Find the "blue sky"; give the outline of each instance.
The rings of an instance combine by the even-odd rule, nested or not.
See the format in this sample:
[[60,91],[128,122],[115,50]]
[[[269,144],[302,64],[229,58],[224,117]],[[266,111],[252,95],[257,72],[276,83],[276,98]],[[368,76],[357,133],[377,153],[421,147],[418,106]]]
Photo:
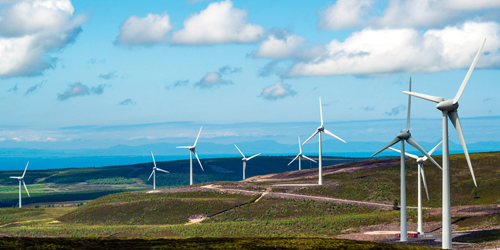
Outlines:
[[[396,120],[405,118],[408,98],[400,91],[407,90],[410,75],[414,91],[449,98],[454,96],[483,40],[487,39],[483,52],[460,101],[459,116],[467,118],[482,117],[468,127],[464,125],[464,134],[468,142],[499,140],[497,136],[500,115],[499,82],[500,52],[500,2],[485,0],[433,1],[415,0],[371,1],[367,0],[337,1],[108,1],[60,1],[48,0],[26,1],[0,0],[0,142],[0,147],[50,148],[55,147],[87,148],[108,147],[117,144],[137,145],[150,142],[190,140],[196,136],[198,126],[205,125],[206,137],[221,142],[274,138],[283,143],[295,143],[297,133],[304,137],[313,132],[319,122],[318,97],[322,97],[325,123],[338,127],[333,132],[341,137],[359,141],[389,141],[398,131],[388,131]],[[440,131],[426,131],[426,126],[437,127],[441,113],[428,101],[413,99],[412,117],[433,123],[418,122],[421,127],[411,127],[425,141],[434,142]],[[310,130],[285,132],[284,123],[301,127],[305,124],[312,124]],[[481,135],[471,129],[481,128]],[[182,126],[171,126],[181,121]]]

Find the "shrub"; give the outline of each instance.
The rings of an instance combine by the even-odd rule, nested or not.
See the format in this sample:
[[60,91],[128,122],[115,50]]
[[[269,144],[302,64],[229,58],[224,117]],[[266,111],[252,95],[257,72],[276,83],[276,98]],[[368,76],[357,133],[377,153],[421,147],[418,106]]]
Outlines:
[[398,204],[398,200],[396,199],[395,198],[393,205],[393,210],[399,210]]

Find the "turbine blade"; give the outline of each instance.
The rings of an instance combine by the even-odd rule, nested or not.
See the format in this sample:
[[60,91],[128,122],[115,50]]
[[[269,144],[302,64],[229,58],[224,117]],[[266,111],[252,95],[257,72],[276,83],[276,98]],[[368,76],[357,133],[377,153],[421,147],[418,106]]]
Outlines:
[[423,94],[418,93],[414,92],[403,91],[403,93],[417,97],[427,100],[432,101],[438,103],[445,100],[445,98],[443,97],[439,97]]
[[244,154],[242,152],[236,145],[237,144],[234,144],[235,146],[243,157],[244,158],[245,158]]
[[300,138],[300,136],[298,136],[299,148],[299,152],[301,155],[302,152]]
[[303,144],[302,142],[302,145],[306,144],[309,140],[313,138],[319,131],[320,130],[316,130]]
[[301,156],[304,157],[304,158],[316,163],[318,163],[316,161],[304,155]]
[[480,55],[485,43],[486,39],[487,38],[485,38],[482,44],[473,61],[458,91],[456,95],[453,99],[453,104],[456,104],[459,100],[469,79],[471,74],[474,69]]
[[448,115],[457,132],[460,139],[469,168],[475,185],[477,188],[477,184],[476,182],[474,173],[470,159],[466,145],[463,134],[460,121],[459,118],[457,111],[448,113]]
[[29,161],[28,161],[22,176],[22,179],[25,175],[26,171],[29,164]]
[[197,151],[193,151],[197,159],[202,170],[203,172],[204,170],[202,166],[201,161],[200,161],[198,156],[196,152]]
[[436,145],[430,152],[429,150],[429,155],[432,155],[435,151],[436,150],[442,145],[443,141],[442,141]]
[[247,161],[261,154],[262,153],[259,153],[255,155],[248,158]]
[[163,171],[161,172],[170,173],[168,171],[157,168],[156,170]]
[[[407,124],[406,131],[409,131],[410,127],[410,120],[411,104],[411,95],[409,95],[408,98],[408,106],[407,110],[408,108],[407,117]],[[411,92],[411,78],[410,76],[409,88],[409,92]]]
[[151,177],[152,177],[154,172],[156,171],[154,170],[153,170],[147,181],[149,181]]
[[[418,159],[418,156],[405,152],[405,155],[416,160]],[[397,149],[395,149],[391,147],[388,148],[396,152],[401,153],[401,151]]]
[[427,187],[425,176],[423,165],[422,163],[421,171],[421,175],[423,176],[421,176],[423,180],[426,193],[428,200],[429,200],[428,188]]
[[17,177],[11,176],[10,178],[18,179],[22,177]]
[[323,126],[323,117],[322,110],[321,99],[319,96],[320,111],[321,122],[321,126]]
[[296,160],[300,155],[299,153],[287,166],[288,166]]
[[29,197],[30,197],[30,195],[25,183],[23,179],[22,182]]
[[383,151],[388,148],[400,141],[400,140],[397,136],[396,138],[392,140],[392,141],[382,148],[370,156],[371,157],[372,157]]
[[201,127],[195,142],[193,146],[194,148],[196,145],[202,130],[202,127]]
[[442,170],[441,166],[424,150],[422,148],[412,137],[408,137],[410,138],[406,139],[407,142],[418,150],[422,153],[429,159],[430,159],[432,163],[438,167],[438,168]]
[[346,143],[344,140],[339,137],[335,135],[329,131],[325,129],[324,130],[325,133],[330,135],[343,142]]
[[189,146],[178,146],[175,148],[183,148],[188,149],[191,147]]
[[152,159],[153,158],[154,166],[156,169],[156,165],[153,153],[151,150]]

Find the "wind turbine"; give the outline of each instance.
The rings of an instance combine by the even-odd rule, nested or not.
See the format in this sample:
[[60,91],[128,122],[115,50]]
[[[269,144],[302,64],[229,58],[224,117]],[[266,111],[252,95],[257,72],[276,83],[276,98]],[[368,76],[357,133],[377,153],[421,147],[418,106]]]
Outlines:
[[153,170],[151,174],[148,179],[148,182],[153,175],[153,188],[154,190],[156,186],[155,185],[155,174],[156,170],[161,171],[166,173],[170,173],[167,171],[163,170],[156,167],[156,165],[153,153],[152,151],[151,154],[153,159],[154,165]]
[[442,159],[443,168],[442,183],[443,192],[442,209],[442,249],[452,249],[451,228],[451,212],[450,189],[450,181],[449,156],[448,131],[448,118],[450,119],[457,132],[461,142],[468,165],[475,185],[477,188],[477,185],[467,149],[464,138],[461,125],[457,111],[459,106],[458,102],[461,96],[480,55],[486,40],[485,38],[471,65],[457,93],[453,99],[444,99],[446,98],[412,92],[403,91],[403,93],[417,97],[437,103],[436,108],[442,111],[443,154]]
[[316,130],[302,145],[304,145],[305,144],[317,134],[319,134],[319,160],[318,158],[319,166],[319,179],[318,184],[321,185],[323,184],[322,167],[322,132],[326,133],[343,142],[346,143],[345,141],[324,128],[323,123],[322,107],[321,102],[321,98],[319,98],[321,124]]
[[202,170],[203,172],[204,170],[201,163],[195,150],[195,146],[196,146],[198,140],[201,133],[202,127],[201,127],[197,137],[193,146],[179,146],[176,148],[185,148],[190,150],[190,185],[194,184],[193,183],[193,154],[195,155],[199,163]]
[[297,159],[298,159],[299,163],[299,170],[301,170],[301,157],[302,157],[316,163],[317,162],[312,159],[302,154],[301,144],[300,140],[300,136],[298,136],[299,148],[299,153],[288,165],[288,166],[292,163]]
[[[406,130],[399,133],[395,139],[394,139],[388,144],[379,150],[370,157],[372,157],[383,151],[396,143],[401,141],[401,168],[400,172],[401,176],[401,184],[400,182],[401,190],[401,214],[400,218],[401,220],[401,224],[400,241],[407,241],[407,222],[406,199],[406,192],[405,169],[405,141],[417,149],[421,152],[428,158],[437,166],[441,169],[438,163],[434,161],[430,155],[421,148],[415,140],[411,137],[411,133],[409,132],[410,126],[411,97],[410,95],[408,99],[408,104],[407,123]],[[411,92],[411,77],[410,79],[409,88]]]
[[246,158],[244,154],[242,152],[236,145],[237,144],[234,144],[235,146],[243,157],[242,159],[243,163],[243,180],[245,179],[246,163],[248,161],[257,156],[261,154],[262,153],[259,153],[255,155],[248,158]]
[[23,174],[21,177],[15,177],[11,176],[10,178],[18,179],[19,181],[19,206],[21,209],[22,205],[22,199],[21,192],[22,190],[21,183],[23,184],[29,197],[30,197],[29,193],[24,181],[24,177],[29,163],[29,161],[28,161]]
[[[429,196],[426,182],[423,163],[428,159],[427,156],[419,157],[415,155],[408,153],[405,152],[405,155],[411,158],[415,159],[418,165],[418,172],[417,176],[418,180],[418,224],[417,231],[420,235],[424,235],[424,233],[422,223],[422,205],[421,184],[421,180],[423,179],[425,189],[427,197],[428,201],[429,200]],[[434,147],[428,154],[431,155],[435,152],[434,151],[443,143],[442,141]],[[401,153],[401,151],[390,147],[388,148],[399,153]]]

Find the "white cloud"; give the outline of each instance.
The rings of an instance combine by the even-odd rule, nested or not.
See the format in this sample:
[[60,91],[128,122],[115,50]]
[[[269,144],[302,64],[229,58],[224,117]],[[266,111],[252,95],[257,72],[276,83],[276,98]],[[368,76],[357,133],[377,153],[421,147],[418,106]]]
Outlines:
[[447,7],[451,9],[464,10],[470,10],[485,9],[496,8],[500,8],[500,1],[496,0],[472,0],[474,1],[468,0],[445,0],[444,3]]
[[379,30],[367,29],[353,33],[343,42],[333,40],[324,46],[326,52],[310,60],[295,63],[289,70],[288,76],[341,75],[348,74],[380,74],[396,72],[434,72],[465,68],[469,67],[484,38],[488,38],[482,54],[476,68],[493,67],[500,67],[500,56],[497,52],[500,48],[500,24],[492,22],[468,22],[459,26],[450,26],[443,29],[430,29],[422,34],[413,29],[383,29]]
[[120,29],[120,33],[116,39],[115,43],[122,45],[137,45],[152,44],[159,43],[167,41],[167,34],[173,27],[170,21],[170,17],[165,13],[161,15],[149,13],[146,17],[130,16],[125,22],[121,24]]
[[275,83],[275,84],[268,87],[264,88],[260,95],[262,97],[269,100],[275,100],[289,96],[293,96],[297,93],[293,90],[292,90],[290,85],[282,82],[283,81],[279,81]]
[[198,14],[194,14],[184,21],[184,28],[172,34],[171,43],[180,44],[200,45],[228,43],[245,43],[254,42],[258,40],[262,37],[264,30],[261,26],[247,23],[247,13],[245,10],[233,8],[233,3],[229,0],[212,3]]
[[320,29],[340,30],[359,27],[363,21],[363,16],[367,16],[371,1],[367,0],[338,0],[337,2],[327,7],[327,9],[319,13],[320,19],[318,25]]
[[270,33],[266,39],[260,43],[257,51],[253,53],[253,57],[262,57],[275,59],[279,59],[289,57],[293,55],[301,44],[305,41],[301,36],[286,33],[282,31],[278,31]]
[[196,86],[203,88],[208,88],[217,87],[223,85],[225,85],[234,84],[230,81],[222,80],[221,75],[219,72],[210,72],[206,74],[199,82],[195,83],[195,87]]
[[81,25],[86,21],[86,16],[82,15],[74,16],[74,9],[70,0],[26,0],[22,1],[7,1],[0,9],[0,76],[6,77],[17,76],[25,76],[41,74],[44,70],[54,67],[58,59],[50,56],[49,53],[59,51],[68,44],[73,42],[81,31]]
[[105,84],[101,84],[96,87],[89,88],[88,86],[83,84],[79,82],[76,82],[72,84],[69,84],[67,89],[62,93],[57,95],[59,96],[56,98],[60,101],[64,101],[70,98],[81,96],[92,95],[90,94],[96,95],[100,95],[103,93],[104,89],[107,85]]

